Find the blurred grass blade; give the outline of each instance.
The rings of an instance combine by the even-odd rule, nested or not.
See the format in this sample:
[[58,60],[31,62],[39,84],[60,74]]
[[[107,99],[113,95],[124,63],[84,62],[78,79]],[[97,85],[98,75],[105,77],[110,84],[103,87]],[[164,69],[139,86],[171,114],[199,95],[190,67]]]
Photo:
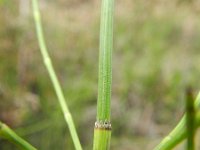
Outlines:
[[68,125],[71,136],[75,146],[76,150],[82,150],[82,148],[76,131],[73,119],[66,103],[66,101],[60,85],[58,80],[54,69],[50,58],[48,53],[44,39],[43,32],[42,28],[40,15],[38,3],[38,0],[32,0],[33,12],[36,28],[37,36],[39,43],[40,48],[44,62],[45,65],[47,69],[54,87],[56,93],[62,110],[64,115],[64,117]]
[[187,90],[186,101],[186,119],[187,135],[187,150],[194,150],[195,148],[194,143],[195,127],[195,116],[194,101],[192,93],[192,91],[189,87]]
[[24,150],[36,150],[36,148],[35,148],[23,139],[20,137],[11,129],[6,125],[0,122],[0,137],[4,138],[13,143],[19,147]]
[[[170,150],[180,143],[183,140],[187,137],[186,119],[186,115],[184,115],[175,128],[158,144],[154,150]],[[195,129],[193,130],[196,130],[200,125],[200,93],[199,93],[195,101],[194,106],[195,111],[198,112],[196,116],[195,114],[195,121],[194,125]]]
[[101,16],[100,35],[100,42],[99,63],[99,72],[98,91],[97,112],[97,120],[95,124],[93,150],[108,150],[110,146],[111,131],[110,114],[111,87],[112,73],[112,60],[113,38],[113,18],[114,4],[114,0],[102,0]]

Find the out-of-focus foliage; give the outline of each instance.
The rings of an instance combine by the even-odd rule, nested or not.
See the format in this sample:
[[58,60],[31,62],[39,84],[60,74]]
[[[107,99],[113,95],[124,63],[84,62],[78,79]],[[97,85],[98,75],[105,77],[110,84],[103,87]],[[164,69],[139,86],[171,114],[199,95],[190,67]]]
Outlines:
[[[178,121],[184,111],[184,88],[191,84],[197,92],[200,88],[199,84],[200,68],[200,41],[200,0],[192,1],[140,0],[116,0],[115,10],[113,66],[112,119],[113,129],[111,145],[111,149],[119,150],[146,149],[152,149],[166,133],[170,131]],[[37,42],[30,4],[22,0],[8,1],[0,0],[0,7],[0,118],[15,129],[18,133],[42,150],[73,149],[73,145],[69,133],[58,104],[49,78],[42,61]],[[84,0],[50,0],[41,0],[40,4],[45,36],[51,57],[74,118],[84,149],[91,149],[92,145],[93,131],[96,113],[96,108],[98,69],[98,51],[99,27],[100,1]],[[0,149],[4,150],[15,149],[11,144],[1,139]]]

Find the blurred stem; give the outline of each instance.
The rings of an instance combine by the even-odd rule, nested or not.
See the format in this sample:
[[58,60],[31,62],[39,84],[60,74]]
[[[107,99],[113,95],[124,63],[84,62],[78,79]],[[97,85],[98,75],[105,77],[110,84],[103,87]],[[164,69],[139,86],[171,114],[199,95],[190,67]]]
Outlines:
[[13,143],[18,146],[22,149],[25,150],[36,150],[36,148],[35,148],[23,139],[20,137],[11,129],[6,125],[5,124],[0,122],[0,137],[2,137]]
[[93,150],[108,150],[110,146],[111,131],[110,114],[111,87],[112,73],[112,60],[113,38],[113,18],[114,4],[114,0],[102,0],[101,16],[100,35],[100,42],[99,63],[99,72],[98,91],[97,112],[97,120],[95,124],[94,137],[94,141]]
[[[162,140],[160,144],[158,144],[156,148],[153,150],[170,150],[180,143],[183,140],[187,137],[186,120],[186,115],[184,115],[180,121],[174,129]],[[199,93],[196,99],[194,104],[195,110],[198,113],[195,116],[195,127],[194,131],[195,130],[200,126],[200,93]]]
[[95,132],[94,135],[94,145],[93,150],[109,150],[110,148],[111,131],[112,130],[105,130],[97,129],[93,132]]
[[54,87],[56,93],[62,110],[67,124],[68,124],[69,130],[73,140],[76,150],[82,150],[82,148],[76,131],[73,119],[69,110],[60,85],[54,69],[50,58],[47,50],[44,38],[43,33],[41,22],[40,12],[39,11],[38,0],[32,0],[33,12],[35,21],[37,36],[39,43],[40,48],[44,62],[45,65],[47,69]]
[[194,143],[195,127],[195,116],[194,101],[192,93],[192,91],[189,87],[189,89],[187,89],[186,102],[186,119],[187,135],[187,150],[194,150],[195,146],[194,148]]

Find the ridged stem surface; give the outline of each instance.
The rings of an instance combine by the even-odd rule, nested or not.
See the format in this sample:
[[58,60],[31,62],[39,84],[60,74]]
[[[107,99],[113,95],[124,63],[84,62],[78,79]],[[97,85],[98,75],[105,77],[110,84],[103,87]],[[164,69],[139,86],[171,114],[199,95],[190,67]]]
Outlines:
[[110,107],[111,91],[112,71],[112,58],[113,38],[113,10],[114,0],[102,0],[101,18],[100,33],[100,42],[99,61],[99,73],[98,90],[97,119],[98,121],[103,120],[110,120]]
[[95,124],[93,150],[109,150],[110,146],[111,131],[110,114],[111,110],[110,109],[111,93],[112,71],[112,60],[113,38],[113,20],[114,4],[114,0],[102,0],[101,14],[100,35],[100,40],[99,61],[99,70],[98,91],[97,112],[97,118],[96,116],[97,121]]

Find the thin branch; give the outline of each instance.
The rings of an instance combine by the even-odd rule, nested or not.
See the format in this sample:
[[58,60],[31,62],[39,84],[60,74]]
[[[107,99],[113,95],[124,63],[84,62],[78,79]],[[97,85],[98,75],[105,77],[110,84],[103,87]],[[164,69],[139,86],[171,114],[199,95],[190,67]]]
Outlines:
[[17,146],[24,150],[38,150],[35,148],[26,141],[20,137],[11,129],[5,124],[0,122],[0,137],[4,138],[13,143]]
[[[170,150],[180,143],[183,140],[187,137],[186,120],[186,115],[184,115],[175,128],[158,144],[154,150]],[[196,110],[197,114],[195,117],[195,131],[200,125],[200,93],[199,93],[195,101],[194,108],[195,106],[195,112]]]
[[78,137],[77,132],[75,128],[74,122],[72,118],[71,114],[68,108],[64,95],[60,85],[54,69],[50,58],[47,50],[44,38],[43,33],[41,22],[40,12],[39,11],[38,0],[32,0],[33,11],[36,28],[37,36],[39,42],[39,46],[41,51],[44,63],[47,69],[53,85],[59,101],[65,119],[67,124],[68,124],[69,130],[76,149],[77,150],[82,150],[82,148]]

